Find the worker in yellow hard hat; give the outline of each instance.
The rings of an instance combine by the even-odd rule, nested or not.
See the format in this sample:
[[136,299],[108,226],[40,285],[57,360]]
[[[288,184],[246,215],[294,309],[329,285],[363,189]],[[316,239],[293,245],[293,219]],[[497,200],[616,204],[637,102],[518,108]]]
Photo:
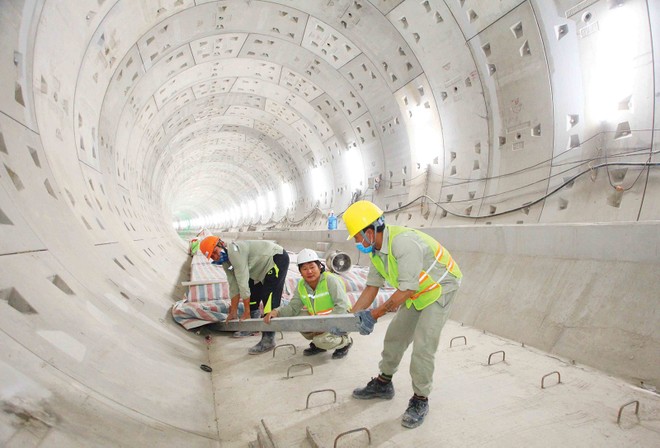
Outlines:
[[[401,422],[404,427],[414,428],[422,424],[429,410],[428,397],[432,389],[435,353],[438,347],[441,331],[447,319],[462,277],[460,269],[447,250],[438,242],[427,234],[417,230],[385,223],[383,211],[370,201],[358,201],[349,206],[342,216],[349,234],[348,239],[354,238],[358,251],[369,254],[371,262],[365,288],[353,308],[360,321],[360,333],[364,335],[371,333],[377,320],[387,312],[397,310],[386,332],[381,360],[379,364],[380,374],[364,387],[353,390],[353,398],[364,399],[382,398],[391,399],[394,395],[392,379],[408,346],[413,344],[410,367],[414,395],[410,400]],[[375,308],[369,309],[385,281],[397,289],[387,301]]]
[[[266,314],[279,306],[284,286],[289,263],[289,255],[281,246],[273,242],[262,240],[245,240],[233,242],[228,244],[216,236],[207,236],[200,244],[200,252],[217,264],[221,264],[227,276],[231,300],[230,309],[226,320],[233,320],[238,319],[238,304],[242,299],[244,310],[241,320],[261,317],[260,304],[264,306],[262,311]],[[275,347],[274,332],[262,332],[262,338],[256,345],[248,350],[248,354],[260,354],[271,350]],[[242,334],[238,336],[246,335],[251,333]]]
[[[304,313],[311,315],[345,314],[351,309],[343,280],[336,275],[325,271],[325,267],[319,258],[317,253],[310,249],[302,249],[297,256],[297,265],[302,277],[299,281],[291,300],[287,305],[274,309],[263,319],[268,324],[272,318],[297,316]],[[301,333],[306,339],[311,341],[310,346],[303,351],[304,356],[314,355],[333,349],[332,359],[339,359],[345,357],[352,344],[352,339],[347,334],[334,331],[326,332],[305,332]]]

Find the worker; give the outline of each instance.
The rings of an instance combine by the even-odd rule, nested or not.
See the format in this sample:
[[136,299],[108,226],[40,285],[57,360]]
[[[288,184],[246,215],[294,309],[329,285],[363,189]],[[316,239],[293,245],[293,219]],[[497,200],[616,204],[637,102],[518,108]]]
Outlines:
[[[289,255],[281,246],[273,242],[262,240],[246,240],[234,242],[227,244],[217,236],[208,236],[200,244],[200,252],[215,262],[222,265],[227,277],[231,301],[227,320],[238,320],[238,303],[242,300],[244,312],[239,320],[261,317],[260,304],[265,315],[279,306],[284,286],[289,263]],[[254,355],[268,352],[275,347],[274,332],[262,332],[262,338],[257,344],[249,349],[248,353]]]
[[[302,277],[299,281],[289,304],[275,309],[265,316],[264,321],[269,324],[272,318],[298,316],[305,311],[311,315],[346,314],[350,309],[350,302],[347,296],[343,280],[334,274],[325,271],[325,267],[321,262],[316,252],[310,249],[302,249],[297,257],[297,265]],[[332,359],[339,359],[345,357],[352,344],[352,339],[346,334],[332,331],[330,332],[302,332],[303,337],[311,341],[308,348],[303,351],[303,355],[308,356],[314,355],[333,349]]]
[[[441,332],[460,284],[462,273],[449,252],[432,237],[420,231],[400,226],[386,225],[382,209],[368,201],[358,201],[349,206],[343,216],[349,235],[348,239],[354,238],[358,251],[369,254],[371,262],[365,288],[352,309],[359,318],[359,332],[364,335],[372,333],[376,321],[387,312],[397,310],[386,331],[379,369],[380,373],[364,387],[353,390],[353,397],[358,399],[391,398],[395,395],[392,379],[408,346],[413,343],[410,367],[413,395],[401,420],[403,427],[414,428],[422,424],[429,409],[428,398],[432,388],[435,356]],[[385,280],[397,290],[380,306],[369,309]]]
[[190,240],[189,249],[189,253],[188,251],[189,256],[194,256],[197,252],[199,248],[200,242],[199,238],[195,237]]
[[204,227],[196,234],[196,236],[190,240],[189,250],[189,254],[190,256],[194,256],[197,252],[202,239],[203,239],[207,231]]

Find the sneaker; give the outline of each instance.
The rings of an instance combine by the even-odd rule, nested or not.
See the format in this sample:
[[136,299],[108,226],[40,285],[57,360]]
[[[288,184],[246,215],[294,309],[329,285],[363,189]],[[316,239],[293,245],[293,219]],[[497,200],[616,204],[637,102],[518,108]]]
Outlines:
[[401,422],[402,426],[409,428],[415,428],[419,426],[423,423],[425,417],[428,413],[429,409],[428,400],[421,400],[413,396],[409,401],[408,407],[403,416]]
[[334,359],[340,359],[346,356],[353,342],[349,337],[349,344],[341,348],[337,349],[333,352],[332,357]]
[[251,336],[255,336],[259,334],[259,332],[243,331],[237,331],[233,333],[232,337],[235,338],[242,338]]
[[394,390],[392,381],[385,383],[373,377],[366,387],[355,389],[352,394],[353,397],[359,399],[370,399],[377,398],[392,399],[394,395]]
[[326,352],[327,350],[319,348],[313,343],[309,343],[310,347],[303,350],[303,355],[306,356],[310,356],[315,355],[319,353]]

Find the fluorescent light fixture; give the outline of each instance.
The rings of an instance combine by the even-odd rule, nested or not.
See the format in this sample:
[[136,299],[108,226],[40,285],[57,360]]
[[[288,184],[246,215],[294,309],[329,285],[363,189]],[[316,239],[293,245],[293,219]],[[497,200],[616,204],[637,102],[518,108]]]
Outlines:
[[281,187],[281,193],[283,205],[286,208],[288,208],[293,204],[294,200],[294,196],[292,188],[290,184],[288,183],[283,183]]
[[248,218],[251,222],[256,217],[257,213],[257,209],[256,205],[255,200],[249,200],[247,204],[248,214]]
[[216,213],[211,216],[211,226],[218,227],[219,227],[221,222],[223,221],[221,213]]
[[265,205],[265,200],[263,195],[260,196],[256,198],[256,215],[258,219],[259,220],[260,220],[268,214]]
[[267,194],[267,201],[269,206],[269,210],[268,215],[272,214],[276,209],[277,202],[276,201],[276,196],[274,191],[270,190]]
[[414,156],[413,160],[423,166],[430,164],[432,160],[442,154],[442,137],[438,126],[439,120],[436,113],[423,104],[416,108],[410,121],[411,129],[410,138]]
[[240,206],[241,212],[240,217],[241,215],[241,221],[243,221],[243,222],[249,219],[249,210],[248,206],[244,201]]
[[346,152],[344,156],[345,166],[346,171],[348,174],[348,182],[350,191],[361,187],[361,183],[363,180],[364,168],[362,156],[360,150],[353,144]]
[[232,215],[231,219],[232,225],[237,225],[240,221],[242,217],[241,209],[237,206],[232,207]]
[[312,185],[312,197],[316,199],[320,199],[324,191],[327,191],[328,187],[328,184],[326,179],[325,170],[318,166],[314,167],[310,170],[310,174],[311,178],[310,181]]
[[590,91],[588,108],[590,113],[599,121],[616,121],[620,103],[623,99],[632,96],[634,83],[633,69],[638,63],[633,60],[639,55],[640,46],[639,35],[640,27],[630,7],[624,6],[603,11],[603,18],[591,26],[598,26],[600,31],[589,38],[596,39],[595,43],[594,62],[591,79],[587,82],[587,87]]

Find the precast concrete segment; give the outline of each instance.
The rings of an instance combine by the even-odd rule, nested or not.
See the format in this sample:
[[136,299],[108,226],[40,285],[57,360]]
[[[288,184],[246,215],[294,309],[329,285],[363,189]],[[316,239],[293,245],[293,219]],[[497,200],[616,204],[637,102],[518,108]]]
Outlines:
[[263,319],[248,319],[241,321],[226,321],[210,325],[211,329],[219,331],[267,331],[298,332],[324,332],[334,329],[345,332],[358,332],[359,317],[351,314],[344,315],[312,316],[278,317],[272,318],[269,323],[264,322]]

